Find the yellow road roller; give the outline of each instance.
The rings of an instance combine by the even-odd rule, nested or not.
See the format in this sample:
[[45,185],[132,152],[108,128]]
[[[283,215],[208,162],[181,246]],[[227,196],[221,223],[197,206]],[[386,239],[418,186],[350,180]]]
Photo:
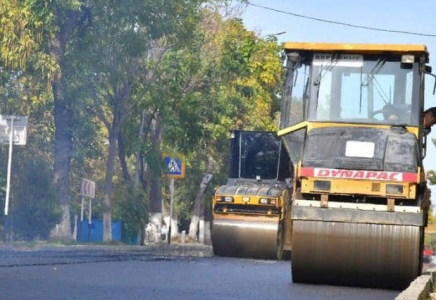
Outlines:
[[[288,188],[292,174],[293,166],[276,132],[256,131],[232,131],[230,141],[229,176],[226,184],[217,188],[213,197],[213,217],[211,234],[213,250],[216,255],[222,256],[241,257],[265,259],[273,259],[282,258],[284,253],[290,248],[290,243],[279,242],[282,236],[278,236],[278,228],[283,225],[284,207],[284,202],[289,200]],[[280,249],[276,245],[281,245]]]
[[285,213],[285,227],[292,239],[291,263],[292,282],[360,286],[393,289],[404,289],[421,273],[424,234],[430,201],[423,165],[427,141],[423,124],[425,78],[431,73],[427,48],[423,45],[358,44],[327,43],[284,43],[284,51],[286,58],[286,75],[281,107],[280,129],[278,133],[295,167],[290,203]]

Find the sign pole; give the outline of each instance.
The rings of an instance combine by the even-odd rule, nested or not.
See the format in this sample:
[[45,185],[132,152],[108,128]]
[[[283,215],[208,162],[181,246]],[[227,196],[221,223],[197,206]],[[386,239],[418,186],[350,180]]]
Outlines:
[[4,212],[5,216],[8,216],[9,208],[9,204],[10,186],[11,168],[12,156],[13,142],[14,122],[14,117],[12,117],[11,120],[11,126],[9,140],[9,155],[8,159],[7,176],[6,199],[5,197],[5,208]]
[[91,242],[91,236],[92,214],[92,198],[89,198],[89,202],[88,217],[88,242]]
[[84,217],[84,196],[82,196],[81,199],[81,208],[80,221],[83,221]]
[[84,226],[82,227],[84,219],[85,201],[85,197],[89,198],[88,209],[88,225],[87,223],[88,229],[88,242],[92,241],[91,240],[91,233],[90,233],[92,226],[92,199],[95,198],[95,181],[90,180],[83,178],[82,177],[81,189],[80,187],[81,201],[81,211],[80,222],[80,236],[82,236],[82,229],[84,229]]
[[[7,171],[6,196],[5,194],[4,221],[4,241],[6,242],[10,228],[9,214],[10,192],[10,184],[11,172],[12,158],[13,144],[20,145],[25,145],[27,137],[27,117],[15,116],[8,116],[0,115],[0,143],[6,144],[6,141],[9,141],[9,153]],[[8,133],[8,128],[9,130],[9,136]]]
[[88,224],[91,225],[92,223],[92,198],[90,198],[89,201],[88,220]]
[[[171,244],[172,219],[174,202],[174,179],[183,179],[185,176],[185,167],[186,169],[185,157],[183,154],[169,155],[163,155],[164,165],[165,165],[164,174],[171,179],[170,184],[171,199],[170,200],[170,208],[168,230],[167,234],[168,236],[167,243]],[[177,227],[175,230],[177,231]]]
[[9,225],[9,208],[10,186],[11,169],[12,157],[13,144],[14,124],[14,117],[12,117],[11,120],[11,124],[9,140],[9,153],[8,158],[7,175],[7,179],[6,194],[5,198],[4,219],[4,242],[6,243],[8,239]]
[[171,196],[170,201],[170,210],[169,219],[168,236],[168,244],[171,244],[171,237],[172,219],[173,210],[174,196],[174,178],[171,178],[170,185],[170,192]]

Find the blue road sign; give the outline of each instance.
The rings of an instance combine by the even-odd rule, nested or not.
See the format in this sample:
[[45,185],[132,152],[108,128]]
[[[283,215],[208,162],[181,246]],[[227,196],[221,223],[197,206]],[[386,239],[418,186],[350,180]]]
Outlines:
[[183,154],[179,154],[169,155],[165,154],[163,155],[164,165],[164,171],[163,169],[164,174],[171,178],[176,178],[180,179],[184,178],[185,174],[185,158]]

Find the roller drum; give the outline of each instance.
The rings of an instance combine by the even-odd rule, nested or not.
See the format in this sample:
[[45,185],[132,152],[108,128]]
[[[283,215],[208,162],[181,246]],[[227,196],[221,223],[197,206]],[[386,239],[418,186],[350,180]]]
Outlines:
[[404,289],[420,274],[422,265],[420,255],[420,246],[423,236],[423,230],[421,226],[386,224],[380,224],[294,220],[293,229],[293,247],[291,257],[293,282],[323,284],[330,284],[360,286],[394,289]]
[[238,257],[256,258],[265,259],[277,259],[277,241],[278,217],[264,217],[260,216],[256,217],[244,216],[222,216],[214,218],[212,226],[212,242],[214,253],[219,256]]

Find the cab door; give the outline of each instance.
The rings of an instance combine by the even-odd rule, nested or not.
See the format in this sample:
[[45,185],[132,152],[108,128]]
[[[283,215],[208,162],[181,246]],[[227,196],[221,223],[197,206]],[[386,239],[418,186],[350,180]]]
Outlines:
[[307,130],[308,103],[310,96],[310,75],[311,71],[309,60],[302,57],[297,53],[288,53],[287,58],[285,83],[283,97],[281,104],[281,108],[280,129],[278,134],[283,140],[286,148],[293,163],[296,164],[301,161],[303,152],[304,142]]

